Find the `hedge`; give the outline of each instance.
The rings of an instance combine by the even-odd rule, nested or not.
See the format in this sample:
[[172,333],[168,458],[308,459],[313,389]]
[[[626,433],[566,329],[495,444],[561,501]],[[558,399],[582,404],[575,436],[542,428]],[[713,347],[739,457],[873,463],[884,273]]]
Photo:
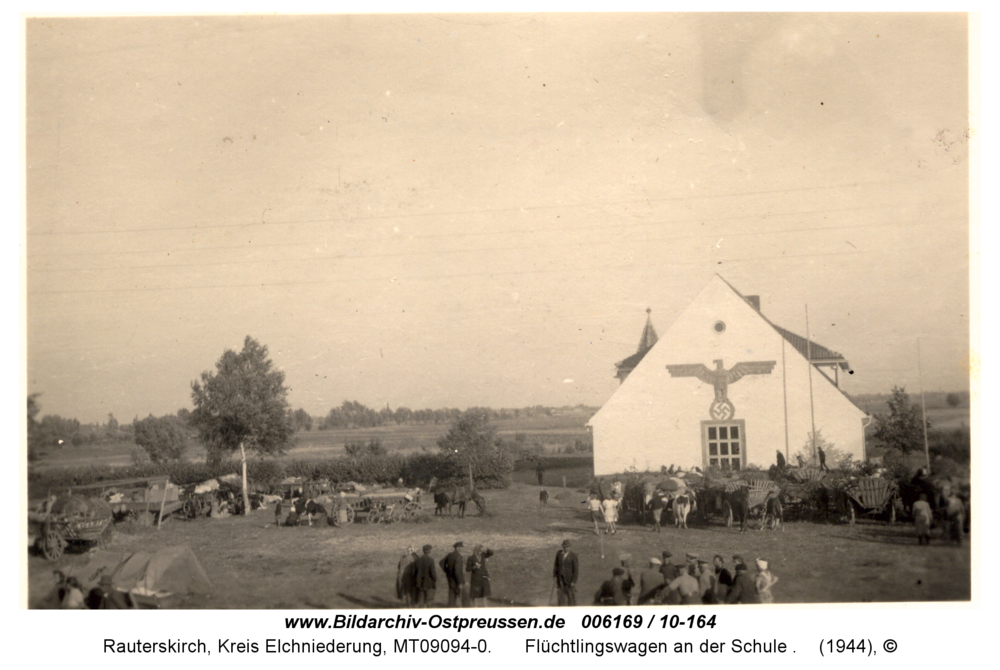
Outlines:
[[[302,459],[292,460],[248,459],[248,476],[251,486],[266,488],[288,477],[301,477],[307,479],[327,479],[333,482],[355,482],[367,485],[395,485],[401,478],[405,486],[427,488],[433,478],[442,487],[468,484],[468,466],[451,455],[442,453],[418,453],[407,455],[391,453],[383,455],[368,455],[330,459]],[[174,484],[185,486],[228,475],[241,473],[239,460],[228,460],[213,466],[203,463],[183,462],[134,464],[120,467],[93,465],[84,467],[55,469],[29,473],[28,482],[29,499],[45,498],[50,492],[63,491],[70,487],[88,485],[113,480],[168,475]],[[513,454],[506,450],[498,450],[474,459],[473,471],[476,487],[480,489],[508,488],[515,461]]]

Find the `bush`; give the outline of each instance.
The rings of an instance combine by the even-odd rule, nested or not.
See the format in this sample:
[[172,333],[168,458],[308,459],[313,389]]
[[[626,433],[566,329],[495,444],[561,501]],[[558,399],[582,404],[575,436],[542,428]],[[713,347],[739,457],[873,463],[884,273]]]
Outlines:
[[388,452],[387,448],[382,445],[381,441],[377,438],[372,438],[366,443],[360,440],[346,442],[344,446],[345,454],[350,457],[377,456],[385,456]]

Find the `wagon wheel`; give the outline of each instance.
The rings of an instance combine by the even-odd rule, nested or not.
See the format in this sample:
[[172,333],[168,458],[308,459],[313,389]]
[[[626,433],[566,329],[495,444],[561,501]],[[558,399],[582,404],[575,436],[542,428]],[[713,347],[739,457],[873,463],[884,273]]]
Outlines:
[[369,509],[367,514],[362,518],[362,523],[367,524],[371,524],[378,523],[379,519],[379,512],[377,508],[373,507]]
[[51,560],[57,560],[62,556],[64,548],[64,540],[59,530],[47,524],[43,531],[42,544],[42,552],[46,559]]
[[733,523],[733,511],[731,506],[728,501],[723,501],[723,509],[722,511],[724,522],[727,528],[731,528]]
[[408,502],[403,509],[403,519],[408,520],[414,518],[420,510],[420,506],[419,503],[413,502]]
[[406,518],[405,505],[398,503],[392,507],[391,517],[391,521],[396,522],[400,522]]

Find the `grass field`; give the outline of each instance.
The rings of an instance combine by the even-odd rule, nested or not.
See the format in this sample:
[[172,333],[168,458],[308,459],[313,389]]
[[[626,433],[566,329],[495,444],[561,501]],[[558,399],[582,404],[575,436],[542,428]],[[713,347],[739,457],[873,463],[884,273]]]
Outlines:
[[[395,590],[396,563],[407,545],[433,544],[435,558],[440,559],[457,539],[464,541],[467,553],[475,543],[482,543],[497,552],[490,564],[493,587],[492,606],[536,606],[550,604],[552,561],[562,539],[570,538],[580,558],[579,600],[588,604],[600,583],[607,578],[622,552],[632,553],[635,568],[667,548],[678,558],[688,551],[704,556],[741,554],[748,559],[766,557],[780,581],[773,591],[778,603],[829,603],[968,600],[972,593],[969,543],[962,547],[946,546],[937,538],[931,547],[917,546],[910,524],[861,523],[856,526],[789,523],[784,531],[751,531],[744,534],[716,523],[679,531],[668,527],[659,535],[642,526],[625,526],[614,536],[595,536],[581,504],[586,495],[579,489],[550,486],[550,505],[540,511],[537,486],[518,482],[506,491],[490,491],[486,495],[493,516],[479,517],[472,514],[463,519],[426,517],[426,522],[370,526],[358,523],[340,529],[322,525],[293,528],[274,528],[272,509],[260,509],[248,517],[167,521],[162,528],[118,526],[109,552],[149,551],[172,545],[187,545],[193,549],[213,583],[213,594],[187,602],[190,608],[396,608]],[[29,556],[29,597],[32,601],[44,595],[52,569],[85,564],[88,555],[67,553],[57,563]],[[533,471],[521,470],[515,477],[534,476]],[[439,590],[437,603],[446,597]]]

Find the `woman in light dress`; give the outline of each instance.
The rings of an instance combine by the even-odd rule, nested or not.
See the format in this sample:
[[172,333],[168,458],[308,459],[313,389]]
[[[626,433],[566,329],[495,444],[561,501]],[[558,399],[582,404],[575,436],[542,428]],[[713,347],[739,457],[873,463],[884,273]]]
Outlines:
[[612,496],[604,500],[602,504],[606,527],[606,534],[616,534],[616,523],[618,519],[618,511],[619,501],[612,493]]

